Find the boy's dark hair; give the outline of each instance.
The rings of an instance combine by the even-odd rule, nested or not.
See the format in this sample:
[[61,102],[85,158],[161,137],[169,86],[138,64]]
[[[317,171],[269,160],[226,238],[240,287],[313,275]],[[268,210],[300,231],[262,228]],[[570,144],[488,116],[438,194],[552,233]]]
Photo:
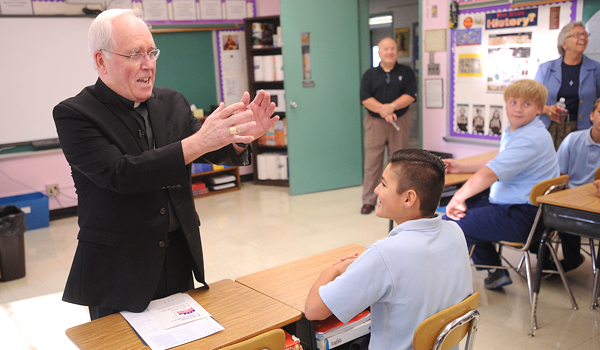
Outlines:
[[444,189],[445,175],[445,164],[439,156],[424,150],[418,149],[403,149],[398,151],[394,152],[390,160],[392,170],[398,178],[397,193],[402,195],[407,189],[412,189],[416,192],[420,202],[420,212],[423,217],[429,217],[433,216],[440,201],[442,193]]

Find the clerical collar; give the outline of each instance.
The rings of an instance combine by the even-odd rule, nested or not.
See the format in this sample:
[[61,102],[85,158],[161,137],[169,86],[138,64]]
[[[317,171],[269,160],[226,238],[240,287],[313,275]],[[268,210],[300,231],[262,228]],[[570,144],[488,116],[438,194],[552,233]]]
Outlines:
[[133,109],[138,107],[140,103],[132,101],[118,94],[116,94],[121,101],[128,109],[133,110]]

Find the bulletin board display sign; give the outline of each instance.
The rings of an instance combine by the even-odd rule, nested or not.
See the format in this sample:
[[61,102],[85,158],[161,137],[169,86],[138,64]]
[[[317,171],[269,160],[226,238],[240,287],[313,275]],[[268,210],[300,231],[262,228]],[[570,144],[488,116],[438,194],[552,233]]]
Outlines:
[[511,7],[507,4],[494,6],[472,8],[459,11],[458,27],[451,31],[450,40],[451,53],[449,58],[450,62],[449,100],[447,134],[447,139],[453,140],[486,144],[497,144],[508,124],[503,93],[507,86],[520,79],[533,79],[540,64],[559,57],[556,46],[559,30],[570,22],[575,21],[578,10],[578,0],[573,0],[525,7]]
[[234,30],[219,30],[215,31],[218,56],[219,80],[221,99],[227,106],[239,102],[244,91],[248,91],[248,85],[246,61],[245,36],[243,28]]

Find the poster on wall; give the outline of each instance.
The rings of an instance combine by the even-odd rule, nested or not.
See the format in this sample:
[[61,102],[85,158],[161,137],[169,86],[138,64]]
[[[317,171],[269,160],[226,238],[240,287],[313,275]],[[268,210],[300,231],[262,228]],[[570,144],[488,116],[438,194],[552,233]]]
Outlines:
[[398,49],[398,57],[409,57],[410,48],[410,44],[409,27],[405,28],[399,28],[395,30],[395,39]]
[[245,49],[244,32],[242,28],[235,30],[219,30],[215,32],[217,41],[218,53],[219,79],[220,83],[221,101],[228,105],[238,102],[243,92],[248,90],[247,71],[245,62],[246,58]]
[[458,27],[452,30],[450,37],[450,64],[449,113],[446,136],[450,139],[487,144],[498,144],[500,139],[508,124],[503,93],[507,86],[520,79],[533,79],[540,64],[559,57],[556,47],[559,30],[570,22],[577,20],[576,14],[581,12],[582,5],[580,0],[572,0],[558,3],[534,5],[521,8],[507,4],[486,6],[483,2],[480,6],[459,10]]

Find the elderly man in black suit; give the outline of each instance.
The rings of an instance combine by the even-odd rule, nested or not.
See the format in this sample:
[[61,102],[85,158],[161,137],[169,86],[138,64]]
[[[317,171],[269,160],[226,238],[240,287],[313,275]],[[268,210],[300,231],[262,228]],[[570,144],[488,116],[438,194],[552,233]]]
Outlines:
[[263,134],[278,121],[278,117],[271,117],[276,106],[262,90],[251,103],[249,94],[245,92],[240,102],[227,107],[222,104],[202,125],[192,114],[188,101],[179,92],[154,86],[157,59],[160,53],[147,26],[141,18],[141,14],[132,10],[108,10],[99,15],[90,26],[89,46],[99,78],[95,85],[87,87],[76,96],[63,101],[54,108],[53,114],[62,149],[71,167],[78,198],[79,231],[77,248],[63,296],[64,301],[89,306],[92,320],[121,311],[142,312],[150,301],[193,288],[192,270],[197,281],[206,285],[198,218],[191,189],[191,162],[198,161],[229,165],[244,165],[249,163],[249,151],[246,145]]

